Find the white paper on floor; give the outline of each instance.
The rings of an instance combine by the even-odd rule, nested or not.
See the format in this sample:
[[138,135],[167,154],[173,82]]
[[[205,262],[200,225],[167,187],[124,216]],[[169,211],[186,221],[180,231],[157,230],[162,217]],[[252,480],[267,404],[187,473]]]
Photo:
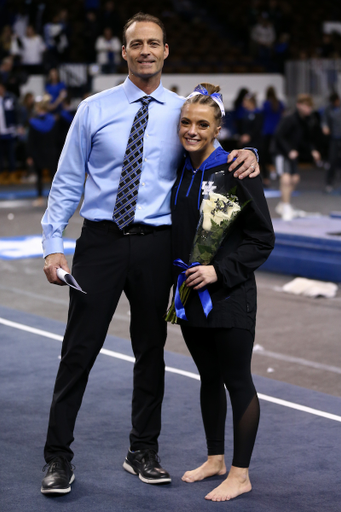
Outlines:
[[291,293],[297,295],[302,295],[310,297],[319,297],[334,298],[337,292],[338,287],[335,283],[329,282],[318,281],[305,278],[295,278],[295,279],[286,284],[282,287],[282,291],[287,293]]

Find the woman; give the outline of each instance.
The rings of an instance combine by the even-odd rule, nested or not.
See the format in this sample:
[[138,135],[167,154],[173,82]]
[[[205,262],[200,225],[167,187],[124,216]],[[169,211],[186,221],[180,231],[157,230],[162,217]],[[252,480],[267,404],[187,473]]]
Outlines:
[[45,92],[51,96],[51,101],[49,106],[49,110],[53,113],[59,113],[61,109],[61,105],[63,101],[67,95],[67,89],[65,83],[60,80],[59,73],[56,68],[51,68],[48,75],[47,82],[45,88]]
[[[254,337],[256,309],[256,287],[253,271],[267,259],[274,245],[274,234],[260,178],[242,181],[234,178],[228,171],[227,154],[222,148],[215,149],[213,143],[220,130],[221,120],[224,111],[219,87],[201,83],[184,103],[180,118],[179,137],[188,155],[174,186],[172,197],[173,233],[173,244],[174,256],[188,263],[193,240],[200,215],[199,211],[203,190],[209,188],[212,173],[226,170],[225,179],[226,192],[235,187],[241,205],[249,201],[232,225],[228,235],[211,264],[195,266],[186,271],[186,284],[192,291],[185,306],[187,321],[179,320],[185,341],[199,370],[201,381],[201,407],[208,448],[208,459],[203,465],[192,471],[187,471],[182,478],[186,482],[193,482],[215,475],[222,475],[226,473],[224,458],[224,434],[226,410],[225,384],[230,395],[233,412],[234,436],[234,453],[232,465],[226,480],[205,497],[210,501],[225,501],[251,490],[248,468],[259,422],[259,403],[252,380],[250,366]],[[212,298],[213,308],[206,319],[196,292],[206,286]]]

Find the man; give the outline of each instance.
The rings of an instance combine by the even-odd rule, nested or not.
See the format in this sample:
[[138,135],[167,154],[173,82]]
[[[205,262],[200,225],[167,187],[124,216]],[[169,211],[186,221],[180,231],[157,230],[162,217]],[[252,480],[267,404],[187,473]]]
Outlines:
[[330,137],[329,142],[329,150],[328,161],[329,167],[326,174],[326,185],[325,190],[328,194],[332,192],[337,168],[341,166],[341,103],[339,95],[336,93],[332,93],[329,99],[330,103],[326,108],[323,114],[322,121],[322,129],[324,134]]
[[[62,232],[75,210],[83,192],[85,177],[84,201],[81,209],[84,225],[74,256],[72,273],[87,295],[70,290],[69,315],[62,350],[62,356],[54,391],[45,451],[48,468],[41,490],[44,494],[65,493],[70,491],[74,476],[70,462],[73,456],[70,446],[73,440],[73,429],[91,368],[102,345],[121,293],[125,292],[131,306],[131,340],[135,357],[130,446],[123,467],[146,483],[155,484],[171,482],[170,476],[160,465],[158,457],[158,438],[161,427],[161,407],[164,389],[164,368],[163,351],[166,338],[166,323],[163,316],[167,308],[171,283],[170,194],[175,178],[178,163],[183,151],[177,136],[178,119],[184,99],[161,87],[161,71],[168,52],[162,21],[141,13],[127,22],[124,30],[122,55],[128,64],[129,76],[123,84],[86,99],[80,106],[68,134],[50,194],[48,207],[42,221],[46,277],[51,283],[62,284],[56,274],[57,268],[69,269],[63,253]],[[239,171],[257,167],[254,152],[234,151],[231,157],[238,156],[233,167],[244,161]]]
[[272,151],[275,155],[276,170],[280,178],[281,201],[276,207],[276,212],[281,215],[283,220],[288,221],[303,214],[300,210],[294,210],[290,203],[292,194],[300,181],[300,177],[298,173],[298,157],[313,158],[315,162],[320,161],[320,154],[313,145],[313,132],[315,121],[312,116],[313,108],[313,102],[311,96],[307,94],[300,94],[297,99],[296,104],[296,108],[293,113],[282,118],[276,130],[274,135]]

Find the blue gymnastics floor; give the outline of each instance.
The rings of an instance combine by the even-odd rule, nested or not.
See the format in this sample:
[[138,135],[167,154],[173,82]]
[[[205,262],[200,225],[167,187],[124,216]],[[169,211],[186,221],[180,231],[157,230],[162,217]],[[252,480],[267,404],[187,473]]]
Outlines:
[[[0,434],[1,438],[0,479],[0,511],[5,512],[46,512],[55,511],[90,512],[161,511],[168,512],[226,510],[237,512],[340,512],[341,399],[265,378],[255,376],[255,383],[261,399],[261,421],[250,470],[253,491],[228,503],[215,503],[204,501],[204,495],[220,483],[223,477],[215,477],[203,482],[188,485],[180,480],[183,472],[203,462],[205,458],[205,442],[199,407],[199,386],[194,365],[190,357],[166,352],[166,389],[163,410],[163,425],[160,440],[160,454],[163,466],[172,474],[172,484],[165,486],[147,486],[121,468],[128,446],[128,436],[130,428],[130,404],[132,389],[132,355],[129,341],[109,336],[92,372],[76,426],[74,448],[75,453],[76,479],[70,494],[57,498],[49,498],[40,494],[43,460],[42,454],[52,390],[59,360],[60,342],[64,329],[62,323],[0,307]],[[229,465],[232,454],[231,412],[229,408],[226,429],[226,460]]]

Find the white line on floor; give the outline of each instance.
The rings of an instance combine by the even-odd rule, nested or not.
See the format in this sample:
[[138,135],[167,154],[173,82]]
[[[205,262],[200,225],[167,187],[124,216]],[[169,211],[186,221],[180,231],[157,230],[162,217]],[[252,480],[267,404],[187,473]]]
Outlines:
[[[336,421],[341,422],[341,416],[322,411],[284,400],[258,393],[258,397],[262,400],[293,409]],[[29,326],[15,322],[10,321],[0,317],[0,324],[10,327],[55,340],[62,341],[64,337],[44,330],[33,328]],[[100,352],[105,355],[123,360],[134,363],[135,359],[134,357],[102,348]],[[200,380],[199,375],[194,373],[171,367],[166,367],[166,372],[173,373],[188,377],[196,380]]]

